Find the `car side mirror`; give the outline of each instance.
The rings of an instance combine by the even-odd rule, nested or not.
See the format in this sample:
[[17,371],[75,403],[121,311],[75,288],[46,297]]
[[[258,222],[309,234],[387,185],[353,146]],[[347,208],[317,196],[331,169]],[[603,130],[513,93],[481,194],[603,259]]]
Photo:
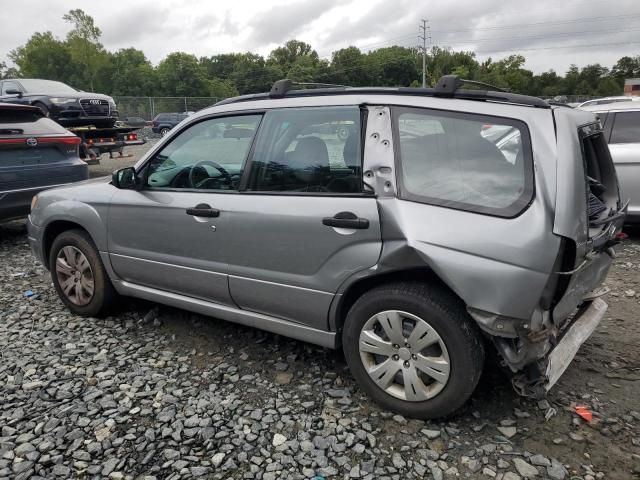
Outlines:
[[9,89],[5,91],[6,94],[11,95],[16,95],[19,97],[17,98],[22,98],[23,95],[21,91],[16,89]]
[[137,174],[134,167],[127,167],[115,171],[112,175],[112,183],[116,188],[121,189],[128,189],[137,190],[141,189],[142,185],[141,178]]

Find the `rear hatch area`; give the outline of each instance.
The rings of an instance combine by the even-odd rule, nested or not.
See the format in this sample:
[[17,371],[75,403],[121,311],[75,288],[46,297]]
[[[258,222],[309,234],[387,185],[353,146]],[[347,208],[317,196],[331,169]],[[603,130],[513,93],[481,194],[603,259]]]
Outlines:
[[584,301],[598,295],[592,291],[599,288],[604,280],[615,255],[612,248],[617,242],[616,237],[623,227],[626,208],[620,197],[617,177],[602,127],[594,114],[558,107],[553,113],[556,120],[558,154],[557,175],[556,214],[553,231],[563,238],[562,259],[559,263],[558,282],[552,315],[555,325],[561,327],[569,317]]

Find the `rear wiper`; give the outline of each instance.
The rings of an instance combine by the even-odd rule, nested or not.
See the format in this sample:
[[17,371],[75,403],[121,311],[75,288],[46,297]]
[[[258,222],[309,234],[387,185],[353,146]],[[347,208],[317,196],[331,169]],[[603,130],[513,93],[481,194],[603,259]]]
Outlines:
[[24,133],[25,132],[21,129],[14,129],[8,128],[10,129],[0,129],[0,134],[3,135],[19,135]]

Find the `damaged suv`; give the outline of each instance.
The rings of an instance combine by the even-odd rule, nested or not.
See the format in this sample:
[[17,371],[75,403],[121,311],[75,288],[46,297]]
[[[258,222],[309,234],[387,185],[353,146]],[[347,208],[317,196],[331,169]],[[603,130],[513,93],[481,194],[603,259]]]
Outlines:
[[35,254],[49,270],[61,300],[77,315],[96,316],[117,303],[117,295],[139,297],[332,348],[342,347],[350,368],[360,387],[381,405],[411,417],[432,418],[452,414],[468,400],[480,379],[486,350],[494,347],[512,374],[514,387],[523,395],[541,396],[557,381],[581,345],[602,320],[607,308],[600,289],[614,256],[612,248],[625,218],[615,172],[600,124],[592,113],[551,105],[537,98],[489,90],[464,89],[459,78],[447,75],[434,89],[325,87],[297,91],[289,80],[276,82],[270,93],[236,97],[196,113],[175,128],[133,167],[123,168],[109,178],[47,191],[34,198],[29,224],[29,241]]

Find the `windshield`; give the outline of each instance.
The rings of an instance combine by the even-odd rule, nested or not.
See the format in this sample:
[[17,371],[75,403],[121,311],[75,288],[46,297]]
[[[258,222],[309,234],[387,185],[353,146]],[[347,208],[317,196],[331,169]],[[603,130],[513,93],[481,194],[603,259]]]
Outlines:
[[27,92],[45,93],[49,94],[58,93],[76,93],[77,90],[61,82],[46,80],[38,80],[28,79],[19,81]]

